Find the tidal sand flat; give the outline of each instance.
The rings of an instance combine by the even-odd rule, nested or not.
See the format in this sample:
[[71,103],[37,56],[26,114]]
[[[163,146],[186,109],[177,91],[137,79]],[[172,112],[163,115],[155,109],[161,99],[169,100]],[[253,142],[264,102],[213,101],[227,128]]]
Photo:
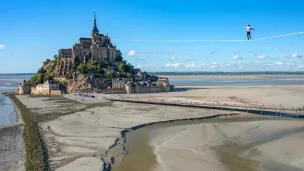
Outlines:
[[162,171],[185,170],[199,171],[204,170],[208,171],[212,170],[216,171],[229,170],[237,171],[274,170],[278,171],[295,170],[303,170],[304,149],[301,146],[301,141],[303,141],[304,127],[302,121],[265,121],[235,122],[213,123],[205,123],[194,125],[180,126],[154,130],[153,135],[149,143],[153,148],[156,155],[158,163],[153,170]]
[[24,170],[24,166],[23,161],[24,163],[23,157],[24,159],[24,150],[22,134],[23,132],[23,126],[11,126],[13,127],[9,127],[0,129],[0,170],[3,171],[22,171]]
[[229,104],[242,105],[246,106],[253,105],[259,105],[263,104],[269,107],[278,107],[281,105],[282,107],[291,109],[300,107],[303,108],[304,106],[303,102],[304,98],[304,86],[295,85],[291,86],[245,86],[233,87],[225,86],[227,87],[215,86],[176,86],[174,92],[164,93],[140,94],[133,94],[120,97],[134,98],[146,100],[151,99],[169,101],[176,101],[199,102],[211,102],[225,104],[223,103]]
[[258,75],[162,75],[159,76],[169,78],[170,82],[171,83],[177,86],[252,86],[275,85],[304,85],[304,76],[302,75],[281,75],[262,74]]
[[222,171],[226,170],[241,171],[246,170],[250,171],[265,170],[276,170],[280,171],[293,170],[303,170],[303,158],[304,150],[299,142],[303,141],[304,127],[302,121],[296,120],[290,120],[275,118],[256,117],[252,118],[238,116],[229,118],[221,118],[197,121],[185,121],[169,124],[161,124],[147,127],[127,134],[126,139],[126,147],[129,152],[120,164],[114,167],[112,171],[138,171],[142,170],[151,171],[162,171],[185,170],[197,171],[206,170]]
[[[289,170],[302,169],[302,147],[296,143],[301,142],[302,128],[302,121],[290,120],[282,120],[274,118],[230,111],[204,109],[118,102],[108,101],[104,98],[110,96],[141,99],[155,99],[172,101],[176,100],[197,101],[217,101],[235,104],[255,104],[264,102],[268,105],[275,105],[279,102],[286,107],[301,105],[304,97],[301,86],[284,86],[264,87],[208,87],[186,88],[186,91],[150,94],[116,95],[100,95],[94,100],[83,100],[72,95],[56,97],[16,96],[20,101],[28,106],[35,115],[40,118],[39,128],[46,146],[50,169],[57,171],[80,170],[111,170],[118,171],[121,167],[123,171],[160,170],[193,170],[205,168],[217,170],[236,170],[240,167],[244,170]],[[194,118],[199,119],[214,117],[222,117],[226,119],[215,119],[205,120],[201,123],[174,125],[177,121]],[[151,124],[156,124],[156,130],[149,131]],[[123,137],[127,131],[132,136]],[[251,118],[248,120],[240,120],[236,118]],[[139,156],[133,154],[139,149]],[[163,123],[161,127],[157,128],[158,123]],[[132,141],[135,148],[127,148],[132,145]],[[125,167],[126,163],[132,164]],[[226,114],[238,114],[231,116]]]
[[[124,140],[122,135],[126,130],[130,130],[139,126],[157,122],[177,120],[183,119],[209,117],[221,115],[226,116],[235,112],[175,107],[137,104],[116,102],[109,104],[109,102],[102,102],[97,106],[73,113],[44,121],[40,123],[40,130],[46,145],[49,158],[49,164],[52,169],[57,171],[74,170],[100,170],[104,168],[110,168],[114,161],[119,162],[125,152],[123,148]],[[64,113],[64,108],[69,108],[73,103],[85,106],[88,104],[78,104],[78,102],[61,97],[61,100],[52,100],[45,97],[17,96],[20,101],[29,105],[30,110],[37,113],[37,116],[42,115],[44,111],[51,114],[53,112],[61,111],[61,114]],[[53,105],[48,105],[47,109],[42,109],[47,105],[41,105],[49,103]],[[65,101],[65,105],[61,105],[61,101]],[[91,163],[89,165],[82,163]]]
[[23,136],[22,138],[23,130],[23,122],[20,114],[8,97],[2,95],[3,92],[10,91],[14,91],[9,87],[3,88],[3,85],[1,88],[1,84],[3,81],[0,76],[0,171],[20,171],[24,170],[24,155]]

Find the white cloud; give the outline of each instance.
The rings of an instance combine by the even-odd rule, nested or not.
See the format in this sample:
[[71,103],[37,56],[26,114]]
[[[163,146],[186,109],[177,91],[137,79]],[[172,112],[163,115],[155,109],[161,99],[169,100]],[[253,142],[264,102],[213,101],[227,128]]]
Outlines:
[[171,65],[174,67],[179,67],[181,65],[178,63],[176,63]]
[[141,65],[137,65],[137,68],[142,69],[143,67]]
[[189,64],[188,64],[183,65],[187,68],[192,68],[196,67],[195,63],[191,63]]
[[129,50],[128,56],[133,57],[138,56],[138,54],[135,50],[131,50],[130,52]]
[[157,52],[157,50],[153,49],[155,50],[149,50],[149,53],[153,53],[152,54]]
[[164,66],[169,67],[180,67],[180,64],[179,63],[175,63],[173,64],[167,64]]
[[262,55],[256,58],[260,59],[264,59],[268,57],[266,55]]
[[291,58],[302,58],[303,56],[297,53],[295,53],[291,55]]
[[290,63],[284,63],[284,66],[287,67],[296,67],[296,64],[292,62]]
[[171,57],[170,59],[171,61],[175,61],[176,59],[176,57]]
[[276,65],[283,65],[285,63],[283,62],[276,62]]
[[233,59],[236,60],[242,60],[244,58],[238,55],[235,56],[233,56]]
[[0,50],[1,50],[6,46],[4,44],[0,44]]

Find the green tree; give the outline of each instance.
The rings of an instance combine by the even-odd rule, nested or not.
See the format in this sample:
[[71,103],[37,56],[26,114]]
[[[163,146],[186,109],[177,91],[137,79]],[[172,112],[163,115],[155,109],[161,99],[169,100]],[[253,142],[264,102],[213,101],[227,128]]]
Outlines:
[[108,64],[103,62],[99,62],[99,67],[102,69],[107,68],[109,65]]
[[37,74],[30,78],[28,82],[31,83],[38,84],[43,83],[44,79],[44,75],[41,73],[37,73]]
[[118,56],[115,58],[115,62],[122,62],[123,60],[122,56]]
[[126,75],[128,78],[132,78],[133,77],[132,73],[127,73]]
[[44,74],[45,72],[44,68],[42,66],[40,69],[39,67],[38,73],[40,73]]
[[68,79],[72,79],[73,78],[74,70],[75,69],[70,69],[69,72],[64,76]]
[[152,82],[156,82],[158,79],[158,77],[154,75],[153,74],[150,78],[150,79]]
[[130,72],[130,66],[124,63],[121,63],[118,68],[120,72],[125,73]]
[[87,65],[87,70],[88,72],[97,73],[99,68],[98,63],[94,62],[88,62]]
[[118,67],[118,69],[120,72],[124,72],[125,68],[126,65],[123,63],[121,63]]
[[52,60],[51,68],[54,69],[56,67],[57,63],[57,58],[58,57],[54,58],[53,62]]
[[77,67],[77,71],[81,74],[86,74],[87,72],[87,66],[83,63],[79,64]]
[[37,75],[37,79],[35,83],[37,84],[42,83],[43,83],[44,79],[44,74],[38,73]]
[[106,78],[115,78],[115,76],[114,72],[108,72],[106,76],[108,77]]
[[44,82],[48,80],[53,80],[53,76],[49,75],[46,75],[44,78]]
[[44,66],[48,64],[51,60],[50,59],[46,59],[43,63]]
[[27,81],[30,83],[35,83],[37,79],[38,75],[37,77],[37,74],[33,76]]
[[134,66],[129,63],[128,64],[130,73],[131,72],[133,72],[134,68]]

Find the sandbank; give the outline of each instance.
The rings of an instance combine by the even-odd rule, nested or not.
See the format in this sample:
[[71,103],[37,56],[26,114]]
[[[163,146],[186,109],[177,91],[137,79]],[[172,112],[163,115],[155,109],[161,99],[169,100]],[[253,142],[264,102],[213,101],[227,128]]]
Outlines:
[[157,155],[158,163],[153,170],[158,171],[184,170],[201,171],[207,171],[211,170],[216,171],[231,170],[235,171],[248,170],[276,170],[280,171],[293,170],[303,170],[304,149],[301,147],[300,142],[303,141],[304,129],[303,121],[287,120],[276,121],[268,120],[262,121],[238,122],[216,123],[205,123],[194,125],[178,126],[159,129],[154,130],[153,135],[150,141],[150,145],[155,149],[155,154]]
[[[198,102],[205,101],[247,105],[252,104],[263,104],[276,107],[280,104],[286,108],[303,106],[304,94],[304,86],[251,86],[249,87],[177,87],[175,92],[149,94],[113,95],[99,95],[95,98],[82,98],[73,94],[56,97],[47,97],[17,96],[17,98],[39,117],[42,117],[39,128],[46,145],[51,169],[57,171],[75,170],[81,166],[83,162],[88,162],[93,170],[98,168],[109,169],[112,164],[120,162],[125,154],[124,146],[125,142],[124,136],[126,132],[152,124],[167,121],[176,121],[184,119],[220,116],[229,118],[240,117],[256,117],[255,115],[230,111],[214,110],[142,104],[107,101],[106,97],[117,97],[141,99],[152,99],[170,101],[189,101]],[[288,159],[281,150],[275,153],[267,147],[267,142],[276,147],[282,149],[285,144],[296,145],[291,141],[301,139],[302,121],[262,121],[228,124],[216,123],[203,126],[193,126],[161,131],[153,136],[150,143],[153,147],[159,164],[155,169],[160,170],[171,168],[183,170],[187,163],[192,163],[194,169],[204,167],[224,170],[238,164],[229,161],[230,151],[226,149],[227,145],[240,145],[234,148],[238,150],[248,146],[252,147],[242,151],[232,157],[236,159],[241,159],[251,163],[262,162],[251,154],[259,150],[263,152],[261,156],[265,157],[265,161],[274,159],[268,156],[276,156],[275,161],[286,168],[298,168],[302,166],[302,151],[293,152],[285,149],[286,153],[291,155]],[[266,141],[264,137],[280,136],[277,141]],[[210,162],[199,163],[191,159],[196,159],[200,161],[206,160]],[[286,164],[282,160],[296,160]],[[227,114],[238,114],[238,116],[227,116]],[[288,132],[288,130],[301,130],[297,132]],[[276,164],[266,167],[272,169]],[[203,149],[199,149],[203,145],[207,147]],[[174,168],[173,163],[178,163]]]

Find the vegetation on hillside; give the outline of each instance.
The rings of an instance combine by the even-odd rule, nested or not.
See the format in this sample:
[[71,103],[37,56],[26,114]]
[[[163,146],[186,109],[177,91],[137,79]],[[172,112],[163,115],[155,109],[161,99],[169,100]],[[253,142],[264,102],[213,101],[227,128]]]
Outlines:
[[[75,72],[79,74],[95,74],[100,77],[109,78],[130,78],[134,77],[134,67],[120,56],[118,56],[113,63],[108,63],[101,61],[88,60],[84,63],[77,58],[73,61],[71,66],[68,69],[64,75],[66,79],[72,79]],[[48,80],[52,80],[54,77],[59,76],[60,69],[61,65],[60,58],[57,57],[57,55],[54,55],[53,60],[47,59],[43,62],[43,65],[34,76],[30,78],[28,82],[36,84],[41,84]],[[144,78],[147,78],[152,81],[157,81],[158,77],[150,75],[145,72],[142,74]]]
[[58,60],[57,55],[55,55],[53,60],[48,59],[43,62],[43,65],[34,76],[30,78],[28,82],[31,83],[39,84],[44,82],[48,80],[52,80],[56,75],[57,74],[56,71],[57,62]]

